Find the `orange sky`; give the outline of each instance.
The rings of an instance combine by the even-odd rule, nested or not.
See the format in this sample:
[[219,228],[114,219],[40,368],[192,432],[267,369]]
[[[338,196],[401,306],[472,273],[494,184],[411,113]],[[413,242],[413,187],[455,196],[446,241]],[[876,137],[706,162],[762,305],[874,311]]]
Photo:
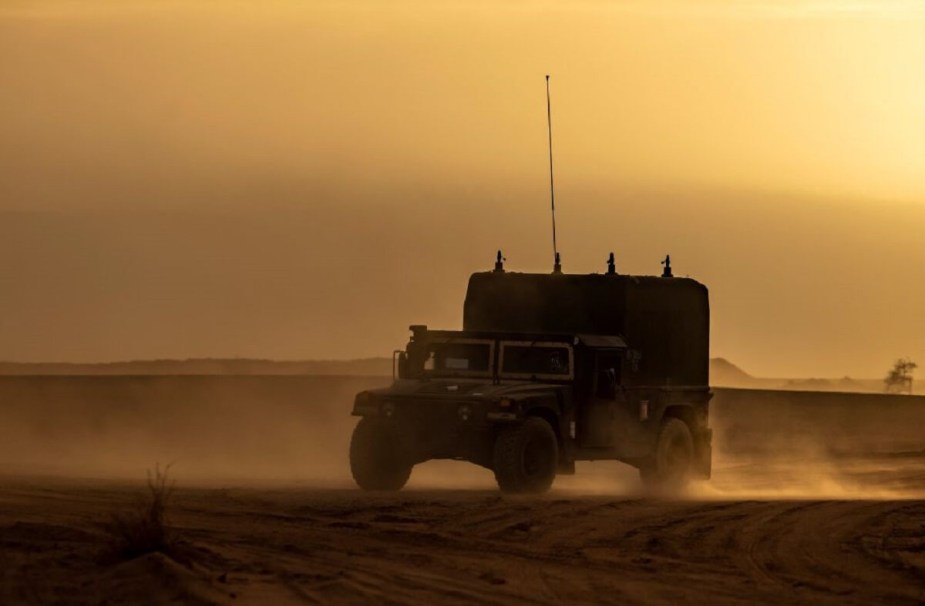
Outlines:
[[552,73],[560,247],[569,271],[600,271],[611,248],[624,272],[651,274],[668,251],[681,271],[711,287],[714,314],[713,351],[760,375],[879,376],[897,355],[925,355],[925,286],[918,278],[925,255],[925,12],[917,2],[516,2],[380,3],[366,2],[7,2],[0,9],[0,275],[0,359],[85,360],[189,356],[346,357],[385,354],[404,342],[407,323],[458,327],[467,273],[490,266],[494,249],[503,245],[514,269],[547,270],[549,252],[544,73]]

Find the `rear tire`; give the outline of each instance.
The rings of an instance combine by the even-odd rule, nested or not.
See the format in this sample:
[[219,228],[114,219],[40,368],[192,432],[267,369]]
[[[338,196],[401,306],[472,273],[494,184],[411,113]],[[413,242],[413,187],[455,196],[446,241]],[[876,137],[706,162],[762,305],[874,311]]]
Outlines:
[[502,429],[496,438],[493,454],[493,468],[496,480],[502,492],[516,494],[536,494],[546,492],[551,486],[555,478],[558,459],[558,443],[556,435],[549,423],[540,417],[528,417],[523,424]]
[[409,479],[413,466],[403,447],[402,443],[394,426],[378,420],[364,417],[359,422],[354,430],[350,445],[350,465],[353,478],[359,487],[365,490],[396,491],[401,489]]
[[647,489],[655,493],[674,494],[682,491],[689,482],[694,460],[694,447],[692,435],[687,424],[681,419],[670,417],[664,420],[659,431],[654,454],[640,470],[640,477]]

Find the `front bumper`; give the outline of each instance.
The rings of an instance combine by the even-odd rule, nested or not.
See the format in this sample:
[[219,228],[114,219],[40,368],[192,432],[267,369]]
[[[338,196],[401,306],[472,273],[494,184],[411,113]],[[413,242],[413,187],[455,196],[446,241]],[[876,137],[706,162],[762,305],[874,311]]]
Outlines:
[[498,402],[476,399],[404,397],[372,397],[365,393],[360,393],[355,400],[352,415],[357,416],[386,418],[401,422],[413,421],[439,425],[449,424],[465,426],[476,426],[480,424],[503,422],[518,422],[523,420],[523,416],[516,402],[508,401],[506,405],[502,405]]
[[512,410],[499,410],[493,402],[456,399],[406,398],[365,400],[359,397],[353,408],[353,415],[375,418],[391,425],[407,446],[413,458],[419,462],[431,459],[453,459],[466,460],[490,468],[494,441],[498,425],[520,422],[522,418],[519,412]]

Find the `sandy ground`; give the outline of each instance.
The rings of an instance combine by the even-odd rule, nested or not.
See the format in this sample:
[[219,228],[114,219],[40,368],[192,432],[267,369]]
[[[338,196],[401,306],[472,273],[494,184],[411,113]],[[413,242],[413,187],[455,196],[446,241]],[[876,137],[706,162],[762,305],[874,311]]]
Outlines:
[[[351,486],[345,452],[354,420],[348,414],[351,395],[384,379],[284,378],[118,378],[31,378],[0,379],[0,604],[50,604],[522,603],[719,604],[741,603],[924,604],[925,595],[925,406],[913,399],[820,400],[797,394],[719,392],[712,413],[716,435],[714,478],[674,502],[645,498],[633,469],[614,463],[579,463],[576,476],[559,477],[548,496],[514,499],[498,495],[490,472],[462,462],[431,462],[417,467],[406,490],[395,494],[364,494]],[[167,513],[182,550],[175,558],[156,553],[117,563],[105,558],[112,545],[101,527],[115,514],[133,509],[144,489],[145,470],[172,460],[177,489]]]
[[[46,478],[5,477],[0,492],[0,603],[147,603],[354,603],[539,603],[704,604],[751,603],[918,604],[925,602],[925,498],[925,456],[848,461],[839,482],[822,476],[807,484],[788,483],[786,470],[746,462],[721,468],[714,482],[696,488],[688,500],[664,501],[640,497],[633,475],[615,464],[586,465],[581,476],[560,478],[552,492],[541,498],[503,498],[491,488],[491,477],[457,463],[433,463],[420,469],[407,490],[397,494],[366,494],[345,486],[313,487],[271,484],[230,487],[178,488],[169,516],[190,560],[182,563],[157,553],[114,565],[100,559],[109,544],[98,526],[114,512],[129,509],[144,486],[137,483]],[[786,498],[786,490],[806,495],[832,493],[829,498]],[[883,498],[859,498],[866,492]]]

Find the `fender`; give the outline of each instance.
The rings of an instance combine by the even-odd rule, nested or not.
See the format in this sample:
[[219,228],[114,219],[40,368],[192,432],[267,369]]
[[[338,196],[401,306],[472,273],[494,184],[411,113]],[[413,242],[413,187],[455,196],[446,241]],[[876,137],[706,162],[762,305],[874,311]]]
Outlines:
[[541,399],[529,400],[522,403],[521,408],[524,418],[533,416],[542,418],[547,421],[556,433],[560,446],[563,445],[564,438],[568,433],[568,429],[563,426],[566,422],[563,412],[563,408],[558,398],[554,399],[550,398],[543,398]]

